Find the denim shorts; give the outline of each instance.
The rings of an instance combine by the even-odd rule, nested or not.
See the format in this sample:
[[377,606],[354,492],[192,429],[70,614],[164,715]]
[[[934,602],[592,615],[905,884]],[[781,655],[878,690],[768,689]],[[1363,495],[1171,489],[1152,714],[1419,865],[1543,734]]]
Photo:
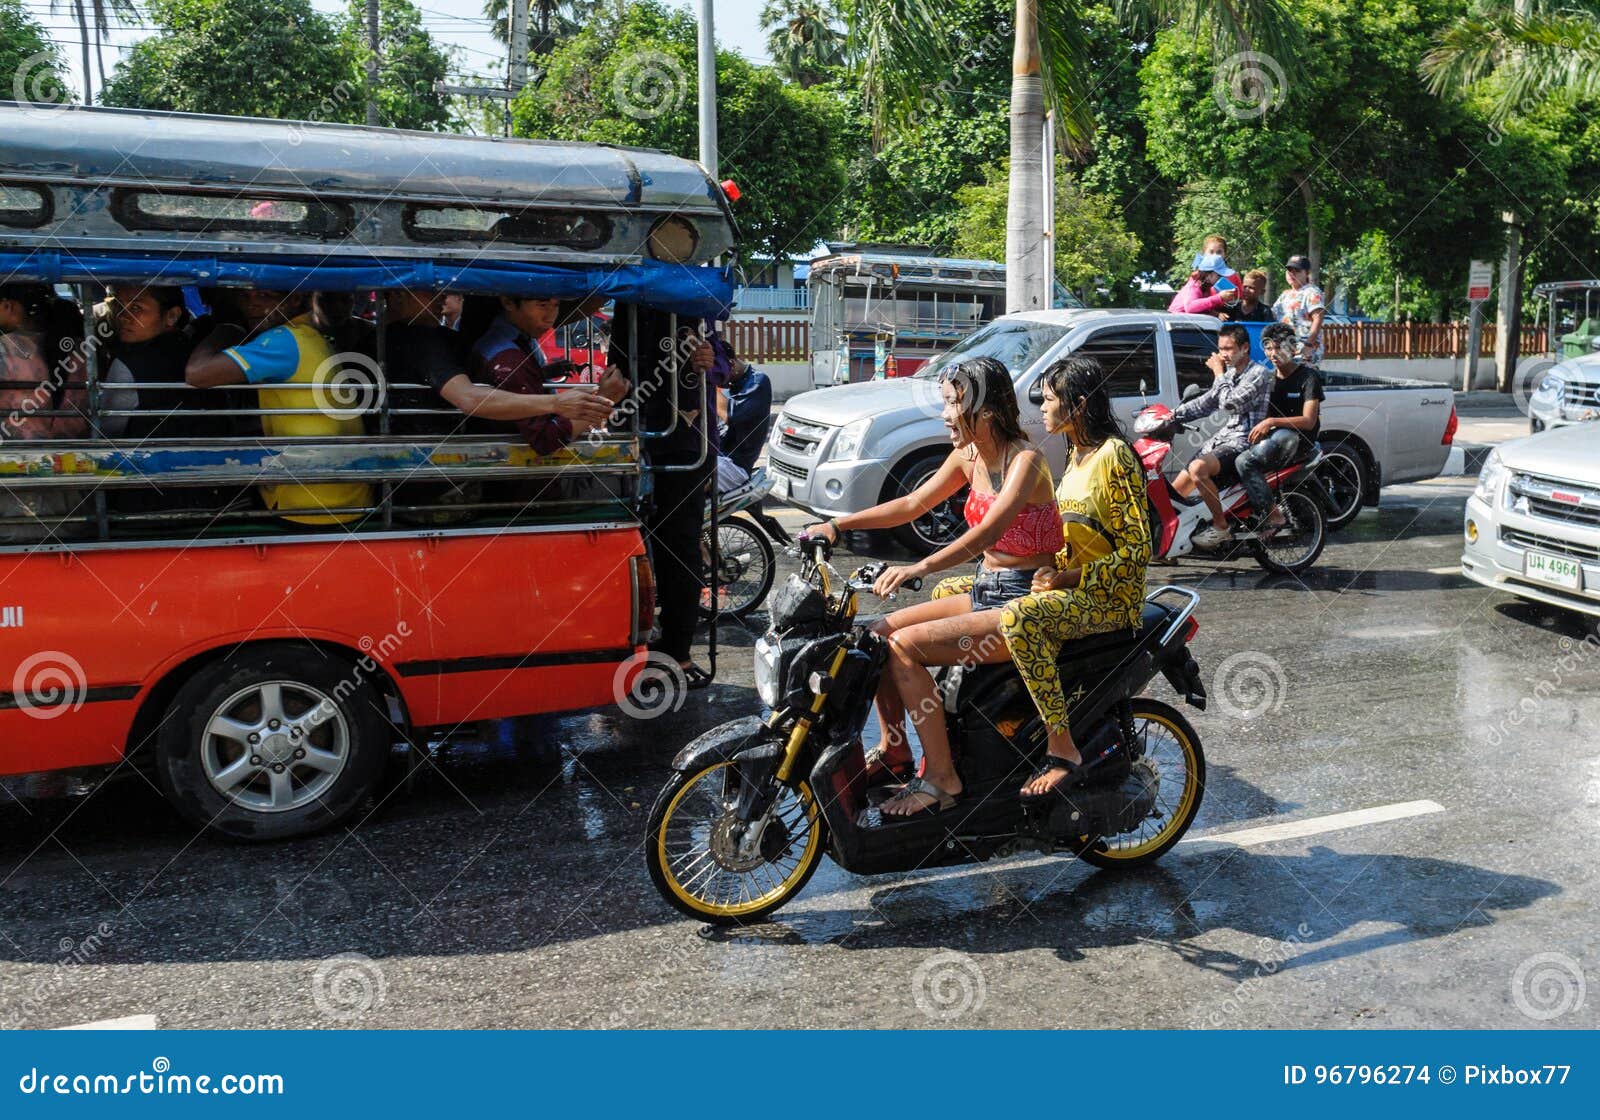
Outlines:
[[973,583],[970,593],[973,610],[999,609],[1011,600],[1030,593],[1034,574],[1037,569],[988,569],[980,562],[975,571]]

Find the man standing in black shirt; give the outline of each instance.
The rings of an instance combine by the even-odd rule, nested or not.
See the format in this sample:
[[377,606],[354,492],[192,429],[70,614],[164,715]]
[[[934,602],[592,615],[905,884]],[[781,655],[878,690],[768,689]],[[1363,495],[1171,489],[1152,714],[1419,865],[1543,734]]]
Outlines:
[[721,454],[730,460],[747,475],[754,470],[755,464],[767,440],[771,425],[772,389],[770,379],[740,358],[728,347],[731,374],[727,390],[727,410],[721,440]]
[[1275,371],[1266,418],[1257,423],[1248,435],[1252,445],[1235,460],[1235,468],[1250,499],[1257,530],[1281,527],[1286,522],[1281,511],[1277,509],[1265,475],[1283,468],[1310,451],[1320,430],[1320,404],[1325,395],[1318,370],[1297,360],[1295,353],[1297,340],[1293,327],[1277,322],[1262,331],[1262,346]]

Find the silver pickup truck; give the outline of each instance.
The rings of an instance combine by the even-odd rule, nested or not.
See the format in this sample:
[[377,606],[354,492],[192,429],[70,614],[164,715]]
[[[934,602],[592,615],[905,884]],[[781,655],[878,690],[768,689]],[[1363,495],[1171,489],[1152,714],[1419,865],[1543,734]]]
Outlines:
[[[1213,376],[1204,361],[1216,348],[1217,318],[1138,310],[1060,309],[998,317],[911,377],[830,387],[798,395],[786,403],[769,440],[769,471],[775,482],[773,496],[823,517],[855,512],[917,488],[947,455],[950,444],[939,414],[938,372],[945,364],[966,357],[993,356],[1013,371],[1026,429],[1037,442],[1044,436],[1036,386],[1044,369],[1068,353],[1096,357],[1110,374],[1114,409],[1125,424],[1146,403],[1176,404],[1190,385],[1209,386]],[[1363,506],[1376,503],[1380,486],[1436,476],[1448,459],[1457,423],[1451,389],[1428,383],[1377,378],[1323,368],[1326,389],[1320,441],[1327,457],[1335,509],[1329,523],[1335,527],[1354,518]],[[925,553],[953,539],[962,529],[960,496],[895,534],[909,549]],[[1045,443],[1054,471],[1063,469],[1064,444],[1057,438]]]

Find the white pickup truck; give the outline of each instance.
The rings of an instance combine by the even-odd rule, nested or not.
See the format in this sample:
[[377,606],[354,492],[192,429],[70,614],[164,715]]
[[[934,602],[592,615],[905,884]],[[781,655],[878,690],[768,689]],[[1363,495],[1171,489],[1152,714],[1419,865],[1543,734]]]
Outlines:
[[[769,471],[775,482],[773,496],[823,517],[855,512],[916,488],[949,452],[948,437],[939,415],[938,372],[945,364],[966,357],[989,356],[1000,359],[1013,373],[1026,429],[1037,442],[1044,436],[1035,386],[1046,367],[1068,354],[1096,357],[1110,374],[1114,409],[1126,425],[1145,403],[1177,404],[1189,385],[1208,386],[1213,377],[1204,360],[1215,350],[1219,320],[1208,316],[1116,309],[1057,309],[996,318],[911,377],[830,387],[798,395],[786,403],[770,437]],[[1433,477],[1446,465],[1456,428],[1453,394],[1449,387],[1340,372],[1324,366],[1326,390],[1320,440],[1328,462],[1334,528],[1354,518],[1363,506],[1376,503],[1380,486]],[[909,548],[924,553],[954,538],[962,527],[959,496],[895,535]],[[1061,439],[1045,441],[1053,470],[1060,472],[1065,451]]]

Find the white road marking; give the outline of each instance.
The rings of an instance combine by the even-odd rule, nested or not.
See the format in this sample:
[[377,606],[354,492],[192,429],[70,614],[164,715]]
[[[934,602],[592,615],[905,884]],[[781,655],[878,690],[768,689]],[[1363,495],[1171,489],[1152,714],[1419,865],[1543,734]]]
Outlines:
[[155,1015],[134,1015],[125,1017],[95,1021],[56,1028],[58,1030],[157,1030],[157,1021]]
[[1289,821],[1226,832],[1187,837],[1180,843],[1218,843],[1241,847],[1249,847],[1281,840],[1302,838],[1367,825],[1383,823],[1447,811],[1444,807],[1429,799],[1380,806],[1294,821]]
[[1457,563],[1449,566],[1431,568],[1427,569],[1428,574],[1443,575],[1458,575],[1462,574],[1461,564]]

